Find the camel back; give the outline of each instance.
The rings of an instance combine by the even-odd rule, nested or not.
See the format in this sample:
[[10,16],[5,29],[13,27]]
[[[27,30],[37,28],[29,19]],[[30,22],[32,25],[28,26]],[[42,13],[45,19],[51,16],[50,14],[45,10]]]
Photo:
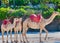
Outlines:
[[41,21],[41,15],[37,14],[39,15],[32,14],[31,16],[30,14],[30,18],[32,22],[37,22],[37,23]]
[[4,26],[5,25],[9,23],[10,22],[11,24],[11,21],[6,19],[4,20],[3,21]]

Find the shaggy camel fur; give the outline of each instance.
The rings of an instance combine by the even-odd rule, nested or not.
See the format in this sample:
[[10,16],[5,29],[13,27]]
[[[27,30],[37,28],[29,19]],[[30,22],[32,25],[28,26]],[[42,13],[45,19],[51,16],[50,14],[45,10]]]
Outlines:
[[[2,43],[4,43],[4,33],[6,30],[7,34],[6,43],[8,43],[8,33],[10,30],[10,34],[11,42],[12,43],[12,30],[14,26],[15,25],[11,24],[11,22],[8,22],[5,26],[2,22],[1,28],[2,34]],[[8,20],[10,19],[5,19]]]
[[45,19],[42,17],[40,22],[39,23],[33,22],[29,19],[31,18],[27,18],[23,23],[23,33],[22,31],[23,41],[27,43],[28,43],[28,40],[26,36],[26,31],[27,33],[28,28],[36,29],[40,29],[40,42],[42,42],[41,39],[41,34],[43,29],[46,33],[45,40],[46,40],[48,33],[48,32],[45,27],[47,25],[51,23],[55,17],[56,16],[60,13],[58,12],[53,12],[50,18],[46,19]]

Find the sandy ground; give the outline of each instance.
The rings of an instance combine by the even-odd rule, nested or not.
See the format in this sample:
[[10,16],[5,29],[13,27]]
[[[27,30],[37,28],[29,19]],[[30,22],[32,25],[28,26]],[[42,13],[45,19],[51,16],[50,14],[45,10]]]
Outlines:
[[[60,32],[55,32],[53,33],[49,33],[48,36],[47,40],[44,40],[45,34],[46,33],[42,33],[42,39],[43,43],[60,43]],[[27,34],[27,35],[29,42],[30,43],[40,43],[39,40],[39,33],[37,34]],[[0,43],[2,43],[2,36],[0,36]],[[9,43],[11,43],[10,40],[10,34],[8,39]],[[5,41],[6,41],[6,35],[4,35]],[[13,35],[13,41],[14,39],[14,33]],[[19,38],[17,39],[19,40]],[[21,42],[17,42],[19,43]],[[18,37],[19,37],[19,36],[18,35]],[[22,40],[22,37],[21,38]],[[5,43],[6,43],[7,42],[5,42]]]

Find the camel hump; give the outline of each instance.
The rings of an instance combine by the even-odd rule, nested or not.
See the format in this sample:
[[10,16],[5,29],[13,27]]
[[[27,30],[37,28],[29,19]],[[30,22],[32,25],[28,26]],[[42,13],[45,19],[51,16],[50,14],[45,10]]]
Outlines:
[[6,19],[4,20],[3,21],[4,26],[5,25],[9,22],[11,21]]
[[39,14],[35,15],[37,14],[31,14],[30,17],[31,21],[36,22],[40,22],[41,20],[41,15]]

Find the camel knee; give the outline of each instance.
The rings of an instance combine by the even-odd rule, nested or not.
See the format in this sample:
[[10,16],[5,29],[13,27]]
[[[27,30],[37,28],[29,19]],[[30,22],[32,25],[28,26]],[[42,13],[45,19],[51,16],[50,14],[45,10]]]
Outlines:
[[46,31],[46,34],[48,34],[48,31]]
[[25,36],[27,34],[23,33],[22,32],[22,36]]

